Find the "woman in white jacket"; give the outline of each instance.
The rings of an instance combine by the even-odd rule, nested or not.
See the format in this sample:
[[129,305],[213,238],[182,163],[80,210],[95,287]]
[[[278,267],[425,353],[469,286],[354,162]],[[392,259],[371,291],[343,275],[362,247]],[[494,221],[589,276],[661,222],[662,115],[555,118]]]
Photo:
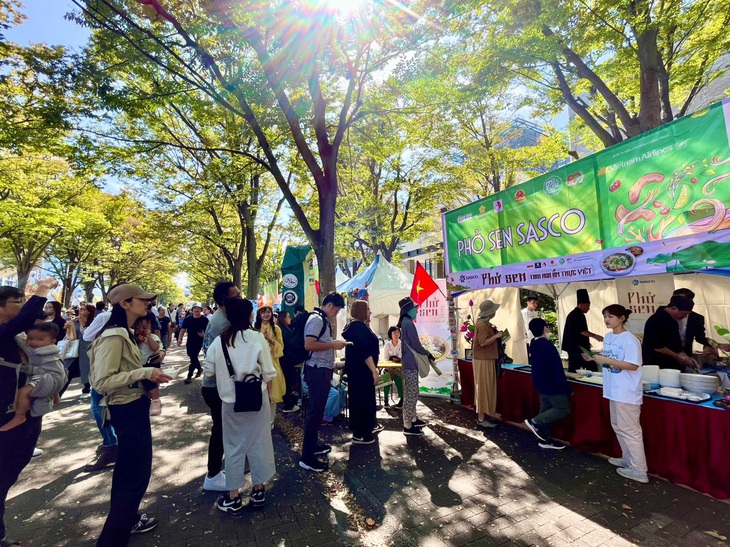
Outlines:
[[[209,346],[203,365],[205,377],[216,377],[216,384],[222,403],[222,424],[226,466],[226,488],[230,491],[218,499],[216,505],[222,512],[239,513],[244,507],[238,490],[244,486],[244,465],[248,457],[253,487],[250,497],[253,506],[258,507],[265,503],[265,482],[272,478],[276,471],[271,433],[271,393],[271,381],[277,374],[273,364],[268,344],[261,334],[251,329],[252,305],[250,301],[242,299],[227,299],[225,305],[230,327]],[[241,381],[248,373],[262,377],[263,404],[258,412],[234,412],[235,386],[227,367],[222,344],[226,344],[236,380]]]

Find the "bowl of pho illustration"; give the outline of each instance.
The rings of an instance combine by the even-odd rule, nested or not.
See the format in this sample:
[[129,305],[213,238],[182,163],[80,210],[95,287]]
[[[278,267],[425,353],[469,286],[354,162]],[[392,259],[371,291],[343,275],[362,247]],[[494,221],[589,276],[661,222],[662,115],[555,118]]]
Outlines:
[[636,257],[628,252],[623,251],[619,252],[616,252],[605,255],[601,262],[601,269],[607,274],[613,276],[621,276],[629,274],[635,268]]
[[422,334],[418,336],[423,347],[433,355],[435,362],[441,359],[447,354],[447,344],[445,340],[439,336],[430,334]]

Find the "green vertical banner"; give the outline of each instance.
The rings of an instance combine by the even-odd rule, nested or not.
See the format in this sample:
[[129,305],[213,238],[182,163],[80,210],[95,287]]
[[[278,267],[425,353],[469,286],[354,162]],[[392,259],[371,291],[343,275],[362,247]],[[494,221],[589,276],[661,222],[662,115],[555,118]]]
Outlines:
[[719,103],[588,157],[443,215],[444,243],[448,278],[453,290],[550,282],[600,279],[637,272],[646,273],[729,267],[730,249],[726,248],[727,234],[719,232],[730,228],[730,99]]
[[282,284],[281,291],[282,295],[281,310],[291,312],[293,315],[295,306],[299,304],[304,305],[305,293],[306,286],[305,263],[312,247],[306,244],[301,246],[287,246],[282,264]]

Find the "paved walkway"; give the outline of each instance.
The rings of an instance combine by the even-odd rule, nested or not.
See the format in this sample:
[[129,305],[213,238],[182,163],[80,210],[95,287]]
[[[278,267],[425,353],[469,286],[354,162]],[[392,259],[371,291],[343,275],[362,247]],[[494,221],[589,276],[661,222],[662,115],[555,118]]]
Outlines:
[[[142,508],[162,521],[154,532],[131,539],[132,546],[240,545],[247,546],[332,546],[547,545],[609,546],[636,545],[727,546],[730,535],[730,505],[658,479],[645,486],[623,480],[604,459],[569,449],[558,452],[539,449],[531,433],[506,424],[484,433],[475,429],[474,414],[445,400],[424,398],[419,403],[419,415],[431,423],[422,439],[402,436],[399,412],[380,410],[379,418],[386,428],[372,446],[352,446],[345,425],[322,428],[324,437],[333,447],[330,472],[317,475],[298,468],[297,457],[302,435],[300,415],[278,415],[274,435],[278,474],[267,490],[269,504],[263,509],[232,517],[214,509],[215,494],[202,492],[210,419],[200,395],[200,380],[184,386],[184,350],[174,349],[165,365],[180,367],[178,379],[163,390],[164,415],[153,419],[154,455],[153,477]],[[60,410],[46,417],[39,445],[46,453],[31,462],[10,494],[6,517],[11,536],[21,539],[26,546],[91,546],[99,533],[108,508],[111,471],[88,474],[81,471],[100,441],[85,401],[79,401],[80,387],[75,383]]]

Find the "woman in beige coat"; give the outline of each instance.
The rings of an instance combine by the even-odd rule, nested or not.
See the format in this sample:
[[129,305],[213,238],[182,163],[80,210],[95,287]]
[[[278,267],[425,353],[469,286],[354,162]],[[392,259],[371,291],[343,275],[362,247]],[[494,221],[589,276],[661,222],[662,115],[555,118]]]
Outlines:
[[479,305],[480,312],[475,327],[475,333],[473,345],[473,364],[475,402],[477,414],[477,426],[491,428],[496,427],[497,381],[497,374],[496,361],[498,357],[498,341],[503,337],[503,333],[495,330],[489,322],[494,316],[499,306],[490,300],[486,300]]

